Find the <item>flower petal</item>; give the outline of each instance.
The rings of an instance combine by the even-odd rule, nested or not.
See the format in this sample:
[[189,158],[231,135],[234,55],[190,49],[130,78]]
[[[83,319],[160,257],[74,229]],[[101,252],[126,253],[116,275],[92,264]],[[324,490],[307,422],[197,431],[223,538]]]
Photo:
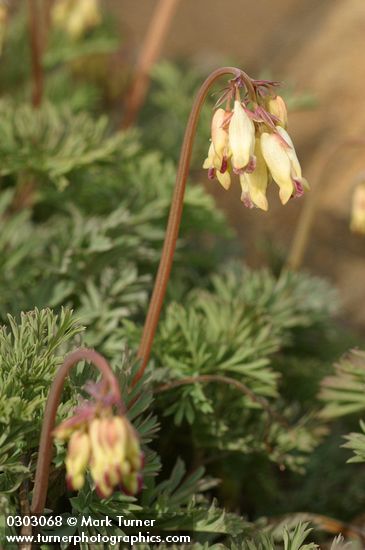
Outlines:
[[286,204],[294,192],[294,187],[291,174],[292,168],[292,164],[285,148],[276,134],[263,133],[261,136],[261,148],[263,156],[275,182],[276,182],[279,187],[279,194],[282,204]]
[[247,115],[240,102],[237,99],[234,104],[233,114],[229,126],[229,144],[232,155],[232,166],[237,170],[243,169],[248,164],[253,153],[255,141],[255,128],[253,123],[249,116]]

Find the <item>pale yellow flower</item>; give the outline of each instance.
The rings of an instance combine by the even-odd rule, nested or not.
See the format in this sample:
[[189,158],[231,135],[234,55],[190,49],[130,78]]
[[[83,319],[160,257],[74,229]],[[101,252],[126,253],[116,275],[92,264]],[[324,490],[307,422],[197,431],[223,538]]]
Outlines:
[[[252,80],[245,73],[241,72],[237,77],[231,80],[216,103],[217,108],[213,116],[211,126],[211,141],[207,157],[204,162],[203,167],[208,170],[208,179],[217,179],[227,191],[231,185],[231,178],[238,174],[242,190],[241,199],[245,206],[250,208],[257,207],[263,210],[269,210],[266,194],[267,187],[272,179],[278,184],[281,203],[286,204],[291,197],[300,197],[309,186],[303,175],[291,138],[285,129],[287,125],[287,110],[285,102],[282,97],[276,94],[277,82],[265,80]],[[225,110],[220,106],[225,105]]]
[[268,209],[268,202],[266,197],[266,193],[268,182],[268,173],[265,161],[261,149],[260,140],[258,137],[255,144],[256,168],[252,173],[245,173],[240,176],[240,180],[242,191],[241,199],[245,206],[250,207],[256,206],[261,209],[267,211]]
[[356,185],[353,195],[352,201],[351,218],[350,227],[351,231],[356,233],[365,234],[365,180]]
[[54,24],[67,32],[72,38],[76,39],[83,35],[88,30],[100,24],[101,20],[101,13],[99,0],[56,0],[52,10],[52,19]]
[[79,490],[83,487],[85,479],[85,472],[90,456],[90,443],[88,435],[84,431],[77,430],[71,435],[68,446],[67,456],[65,461],[68,487],[72,490]]
[[224,109],[220,108],[215,111],[212,119],[211,130],[211,136],[212,142],[214,149],[215,154],[220,161],[220,165],[218,162],[217,170],[221,168],[224,157],[228,158],[228,133],[224,126],[227,116],[227,114]]
[[232,165],[234,169],[239,172],[245,169],[252,159],[255,145],[255,128],[251,119],[242,106],[240,101],[236,100],[235,99],[232,117],[229,124],[229,128],[228,132],[229,136],[229,144],[232,157]]
[[279,195],[282,203],[285,205],[292,196],[299,196],[303,194],[304,190],[308,188],[308,184],[302,176],[301,168],[291,139],[285,129],[276,126],[277,133],[268,133],[264,132],[261,136],[261,145],[263,156],[273,179],[279,187]]
[[113,415],[109,407],[104,409],[96,407],[92,408],[88,403],[80,407],[73,417],[63,422],[54,432],[54,438],[61,440],[69,440],[67,455],[65,462],[69,487],[74,490],[79,490],[84,484],[86,468],[89,468],[92,477],[98,494],[103,498],[109,497],[117,487],[129,494],[134,494],[141,488],[142,478],[140,473],[143,468],[143,455],[141,451],[138,435],[126,417]]

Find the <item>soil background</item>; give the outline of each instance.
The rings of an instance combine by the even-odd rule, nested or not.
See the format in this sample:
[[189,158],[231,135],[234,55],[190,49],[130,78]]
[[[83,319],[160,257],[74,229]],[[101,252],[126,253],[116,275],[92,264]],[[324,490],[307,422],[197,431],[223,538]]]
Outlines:
[[[350,325],[365,326],[365,238],[351,234],[349,230],[349,213],[352,187],[357,174],[365,171],[365,147],[339,149],[320,179],[325,157],[334,146],[350,137],[365,137],[365,0],[181,0],[160,57],[169,59],[188,58],[191,63],[207,67],[207,71],[229,61],[235,62],[255,78],[266,71],[276,80],[281,80],[293,86],[297,93],[309,92],[315,96],[316,104],[315,108],[291,112],[289,131],[293,138],[305,175],[312,185],[324,186],[304,264],[307,270],[328,277],[340,290],[346,316]],[[257,244],[259,235],[273,241],[279,240],[285,251],[289,248],[295,225],[304,201],[299,199],[282,208],[275,193],[270,194],[270,212],[265,215],[258,211],[245,209],[239,199],[239,187],[227,193],[208,184],[207,189],[214,194],[220,206],[225,209],[244,243],[248,264],[259,265],[263,257]],[[108,0],[138,49],[157,0]]]

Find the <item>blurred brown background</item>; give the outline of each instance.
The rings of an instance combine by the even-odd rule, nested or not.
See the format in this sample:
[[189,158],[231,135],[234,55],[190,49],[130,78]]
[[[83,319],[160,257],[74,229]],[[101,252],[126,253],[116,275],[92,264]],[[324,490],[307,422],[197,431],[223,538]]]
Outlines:
[[[365,74],[365,0],[181,0],[163,49],[163,58],[171,59],[188,56],[192,64],[206,67],[207,71],[228,61],[239,63],[252,77],[258,77],[262,71],[268,71],[273,78],[292,84],[297,92],[311,92],[316,98],[316,108],[291,113],[289,130],[294,140],[304,173],[312,185],[322,185],[324,190],[304,263],[305,268],[327,277],[339,287],[346,312],[351,313],[354,324],[365,325],[365,239],[351,234],[348,228],[351,188],[357,173],[365,170],[365,148],[345,148],[336,155],[321,182],[319,177],[325,156],[334,145],[352,136],[365,136],[365,100],[364,96]],[[268,239],[278,236],[284,247],[288,248],[303,201],[298,199],[282,209],[273,193],[270,198],[271,210],[266,216],[245,209],[240,202],[238,187],[229,193],[207,184],[207,188],[214,193],[245,241],[249,263],[256,265],[260,263],[260,250],[251,243],[260,233]],[[137,51],[157,0],[107,0],[108,4],[115,12],[125,30],[133,41]]]

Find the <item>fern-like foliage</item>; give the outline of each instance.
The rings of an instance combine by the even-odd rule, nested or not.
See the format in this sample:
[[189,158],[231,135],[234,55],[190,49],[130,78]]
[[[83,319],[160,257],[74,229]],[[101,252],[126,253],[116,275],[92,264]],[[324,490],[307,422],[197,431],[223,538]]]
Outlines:
[[69,183],[68,177],[71,172],[93,164],[109,162],[114,158],[117,150],[122,148],[123,139],[121,134],[108,135],[108,121],[106,117],[102,117],[95,121],[86,113],[75,114],[66,107],[56,108],[47,102],[39,109],[35,110],[27,104],[18,105],[9,100],[1,100],[0,105],[0,175],[25,175],[22,177],[35,177],[52,181],[61,188]]
[[353,413],[359,413],[364,411],[365,407],[365,396],[363,390],[365,379],[365,352],[358,350],[352,350],[341,359],[335,366],[335,371],[334,375],[329,376],[324,379],[321,386],[320,398],[324,403],[324,407],[321,412],[321,416],[327,419],[331,419]]
[[37,310],[21,315],[19,322],[14,317],[8,316],[8,327],[0,328],[0,422],[1,428],[0,465],[0,491],[6,493],[14,491],[25,478],[30,476],[31,453],[37,446],[47,393],[57,367],[61,363],[64,351],[71,345],[76,335],[82,331],[82,327],[72,316],[70,311],[62,310],[59,316],[55,315],[49,310]]
[[231,548],[235,550],[274,550],[281,548],[284,550],[315,550],[320,547],[313,543],[304,544],[311,531],[307,524],[298,523],[292,530],[285,526],[277,539],[269,535],[259,535],[258,540],[249,540],[233,545]]
[[351,433],[344,438],[348,441],[342,446],[353,451],[355,455],[347,461],[351,463],[365,462],[365,422],[360,420],[361,433]]
[[[293,468],[301,468],[308,453],[315,447],[325,428],[315,418],[302,412],[293,393],[286,402],[280,395],[280,374],[275,368],[275,356],[294,341],[296,329],[313,326],[326,317],[325,304],[332,309],[333,301],[325,298],[325,291],[332,297],[332,291],[321,282],[302,276],[287,274],[277,281],[268,271],[255,272],[235,266],[212,278],[210,289],[194,290],[185,297],[184,304],[171,303],[161,324],[154,349],[156,367],[154,375],[156,383],[161,383],[161,395],[158,400],[164,415],[173,415],[176,425],[190,424],[199,444],[207,449],[244,453],[263,453],[277,463]],[[309,302],[302,299],[310,287],[312,296],[321,296],[321,303],[314,298]]]

